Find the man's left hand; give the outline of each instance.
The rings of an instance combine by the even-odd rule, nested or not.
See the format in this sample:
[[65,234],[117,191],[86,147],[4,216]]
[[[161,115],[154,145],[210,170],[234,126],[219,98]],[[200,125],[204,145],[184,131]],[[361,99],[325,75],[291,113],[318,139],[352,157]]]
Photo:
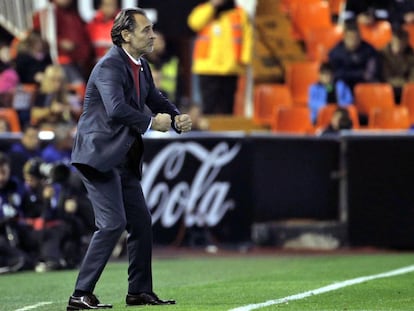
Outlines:
[[189,115],[187,114],[180,114],[182,115],[177,115],[174,120],[176,129],[182,132],[187,132],[191,130],[192,125],[192,121]]

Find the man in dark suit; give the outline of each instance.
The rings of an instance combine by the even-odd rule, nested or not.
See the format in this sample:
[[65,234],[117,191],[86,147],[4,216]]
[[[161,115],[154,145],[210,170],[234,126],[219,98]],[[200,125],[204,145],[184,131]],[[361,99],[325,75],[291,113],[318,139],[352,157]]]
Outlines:
[[[129,259],[127,305],[151,305],[174,304],[174,300],[162,300],[153,292],[151,263],[152,245],[152,235],[151,216],[147,208],[140,183],[143,146],[141,135],[150,129],[165,132],[172,127],[177,133],[190,131],[192,123],[188,114],[180,114],[176,107],[156,89],[148,64],[141,56],[152,51],[155,38],[152,24],[141,9],[137,8],[123,9],[115,19],[111,34],[114,45],[96,65],[92,72],[87,84],[83,110],[78,126],[72,153],[72,163],[78,170],[93,206],[97,228],[81,265],[74,292],[69,299],[67,310],[111,308],[111,304],[101,304],[93,293],[96,284],[119,238],[125,229],[128,231],[127,247]],[[146,104],[154,116],[146,114],[144,108]]]

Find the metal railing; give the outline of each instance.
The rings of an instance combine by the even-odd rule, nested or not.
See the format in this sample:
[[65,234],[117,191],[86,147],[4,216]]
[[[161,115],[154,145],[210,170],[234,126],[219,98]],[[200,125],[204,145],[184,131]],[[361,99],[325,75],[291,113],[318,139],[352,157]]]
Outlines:
[[50,53],[53,60],[55,63],[57,60],[56,29],[56,24],[55,17],[53,13],[53,5],[47,0],[0,0],[0,25],[11,34],[18,39],[24,39],[29,31],[33,29],[33,16],[37,13],[39,14],[40,22],[41,34],[44,39],[48,41],[50,48]]
[[32,20],[33,13],[34,11],[33,0],[0,0],[0,25],[14,36],[18,38],[22,38],[26,34],[28,30],[32,29],[33,25]]

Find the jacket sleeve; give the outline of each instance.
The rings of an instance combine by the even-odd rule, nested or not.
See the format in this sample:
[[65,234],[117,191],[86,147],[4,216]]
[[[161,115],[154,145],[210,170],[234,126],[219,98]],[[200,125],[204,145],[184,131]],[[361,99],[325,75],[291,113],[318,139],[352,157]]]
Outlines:
[[243,10],[242,18],[243,20],[243,46],[241,58],[242,63],[246,65],[250,64],[252,59],[253,39],[253,29],[251,20],[247,13]]
[[193,31],[198,32],[204,28],[210,21],[212,21],[214,16],[215,10],[214,6],[209,3],[205,3],[197,6],[191,11],[188,17],[187,21],[188,25]]
[[97,73],[95,83],[98,90],[102,97],[106,112],[109,118],[118,123],[132,127],[141,133],[145,133],[151,121],[151,117],[135,109],[127,103],[124,93],[125,82],[124,81],[127,74],[125,67],[122,63],[112,59],[108,59],[102,63]]

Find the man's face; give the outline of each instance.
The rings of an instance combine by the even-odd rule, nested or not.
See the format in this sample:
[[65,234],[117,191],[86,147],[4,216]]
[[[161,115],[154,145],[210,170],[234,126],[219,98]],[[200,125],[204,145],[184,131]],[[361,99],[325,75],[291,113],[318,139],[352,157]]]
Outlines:
[[117,0],[102,0],[100,8],[104,15],[108,18],[110,18],[114,16],[119,9],[118,6]]
[[346,31],[344,35],[344,43],[347,50],[351,51],[355,51],[359,46],[361,41],[359,33],[356,31]]
[[32,175],[24,173],[24,179],[25,183],[30,189],[34,189],[38,187],[41,183],[41,180],[38,178]]
[[0,165],[0,188],[4,188],[9,180],[10,178],[10,166],[7,164],[2,164],[4,165]]
[[22,142],[25,147],[30,150],[36,150],[39,146],[40,142],[38,136],[38,132],[37,130],[33,128],[29,128],[24,134],[24,135],[22,138]]
[[153,30],[153,24],[148,18],[143,15],[139,14],[135,14],[134,17],[137,25],[134,31],[131,32],[126,30],[123,31],[123,37],[126,42],[124,45],[125,49],[133,56],[137,58],[145,54],[152,52],[154,47],[154,42],[156,37]]
[[322,84],[328,84],[332,83],[333,77],[331,72],[329,71],[321,71],[319,75],[319,79]]

